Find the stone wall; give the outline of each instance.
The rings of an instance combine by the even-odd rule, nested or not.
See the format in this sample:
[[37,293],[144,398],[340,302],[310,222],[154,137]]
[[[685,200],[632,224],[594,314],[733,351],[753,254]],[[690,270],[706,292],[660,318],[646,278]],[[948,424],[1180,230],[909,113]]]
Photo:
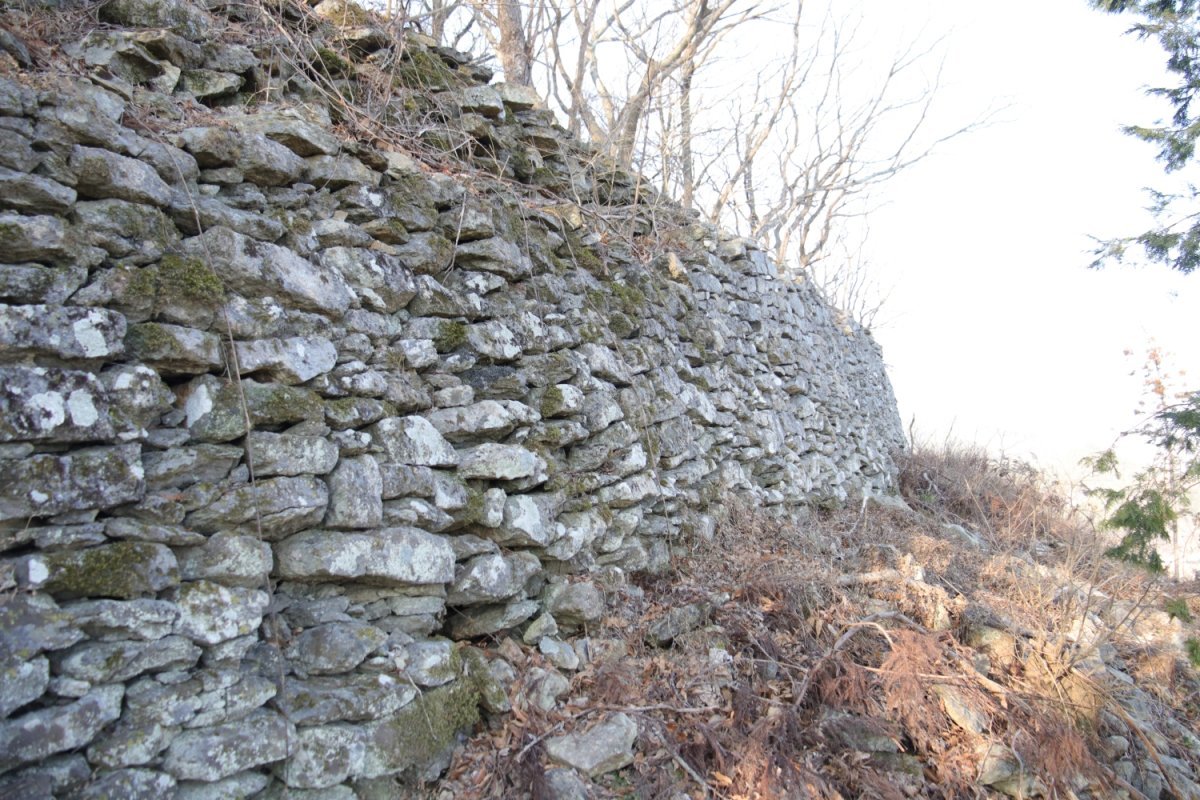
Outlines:
[[[99,10],[105,25],[67,47],[57,67],[16,70],[13,49],[0,88],[0,588],[0,794],[10,797],[280,797],[390,797],[393,777],[435,763],[480,713],[503,713],[511,667],[468,643],[511,628],[558,648],[557,632],[579,631],[602,616],[606,592],[631,571],[668,569],[673,546],[711,535],[723,498],[732,494],[783,512],[890,487],[901,430],[879,351],[867,333],[826,306],[809,286],[785,281],[756,245],[697,222],[568,138],[526,89],[496,85],[462,56],[363,24],[311,31],[323,70],[290,61],[281,41],[237,35],[253,25],[288,25],[306,15],[261,18],[248,4],[217,11],[184,2],[115,0]],[[413,138],[369,143],[334,132],[327,86],[359,91],[365,70],[388,58],[399,83],[388,124]],[[333,58],[352,79],[326,80]]]

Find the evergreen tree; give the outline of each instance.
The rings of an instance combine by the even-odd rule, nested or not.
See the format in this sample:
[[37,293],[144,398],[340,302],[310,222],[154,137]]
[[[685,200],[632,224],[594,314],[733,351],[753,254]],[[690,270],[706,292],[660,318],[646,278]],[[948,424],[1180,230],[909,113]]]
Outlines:
[[[1182,579],[1181,564],[1189,530],[1196,529],[1198,515],[1193,511],[1192,495],[1200,485],[1200,393],[1176,392],[1170,388],[1176,376],[1169,373],[1162,350],[1154,346],[1147,354],[1143,372],[1146,390],[1141,423],[1119,437],[1138,439],[1153,446],[1153,456],[1145,466],[1133,475],[1129,484],[1121,488],[1100,488],[1088,492],[1104,501],[1107,515],[1101,523],[1102,527],[1123,533],[1121,541],[1107,552],[1110,556],[1146,567],[1154,572],[1162,572],[1165,566],[1157,549],[1158,539],[1169,542],[1172,555],[1174,579]],[[1121,478],[1115,448],[1111,448],[1084,462],[1097,474]]]
[[[1125,132],[1158,147],[1157,158],[1169,173],[1183,169],[1194,162],[1200,131],[1200,108],[1194,103],[1200,90],[1200,4],[1195,0],[1092,0],[1094,6],[1109,13],[1126,13],[1137,19],[1128,32],[1140,38],[1157,40],[1167,55],[1167,72],[1177,80],[1176,85],[1149,89],[1149,94],[1166,99],[1173,110],[1170,121],[1159,126],[1129,125]],[[1149,258],[1188,274],[1200,265],[1200,190],[1189,184],[1184,192],[1151,191],[1153,211],[1159,224],[1139,235],[1105,241],[1097,252],[1095,267],[1110,259],[1121,260],[1131,246],[1140,247]]]
[[[1154,540],[1171,540],[1176,561],[1175,577],[1179,579],[1180,523],[1188,515],[1192,496],[1200,482],[1200,392],[1194,391],[1172,396],[1166,391],[1161,353],[1153,349],[1148,359],[1147,383],[1156,405],[1142,424],[1128,433],[1152,444],[1156,453],[1150,465],[1133,476],[1131,484],[1123,489],[1102,491],[1109,513],[1103,525],[1124,532],[1121,541],[1109,554],[1160,571],[1164,568]],[[1124,131],[1158,147],[1157,158],[1169,174],[1195,165],[1197,141],[1200,137],[1200,104],[1194,103],[1200,91],[1200,2],[1196,0],[1091,0],[1095,7],[1109,13],[1126,14],[1136,20],[1128,32],[1142,39],[1156,39],[1167,55],[1167,73],[1175,79],[1175,85],[1150,89],[1150,94],[1166,99],[1173,112],[1168,123],[1156,126],[1128,125]],[[1139,235],[1102,242],[1094,266],[1123,258],[1131,247],[1140,248],[1147,258],[1188,274],[1200,266],[1200,190],[1189,183],[1183,192],[1151,191],[1156,226]],[[1097,471],[1117,474],[1116,454],[1110,449],[1090,462]]]

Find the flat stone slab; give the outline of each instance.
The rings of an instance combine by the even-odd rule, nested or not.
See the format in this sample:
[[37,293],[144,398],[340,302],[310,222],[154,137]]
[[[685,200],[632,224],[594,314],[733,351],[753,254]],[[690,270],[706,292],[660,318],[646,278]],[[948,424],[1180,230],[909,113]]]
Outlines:
[[52,515],[78,510],[104,509],[141,499],[144,493],[144,475],[141,463],[141,445],[131,444],[112,447],[100,447],[77,450],[65,456],[39,455],[5,464],[5,481],[0,482],[0,520]]
[[163,761],[163,769],[176,778],[187,780],[214,781],[231,776],[246,769],[281,760],[288,756],[294,744],[295,730],[293,725],[277,713],[263,710],[254,713],[245,719],[229,724],[185,731],[172,742]]
[[126,333],[126,319],[122,314],[105,309],[74,307],[55,307],[44,305],[0,305],[0,356],[7,360],[24,356],[50,356],[71,360],[114,359],[124,353],[124,340]]
[[41,697],[47,687],[49,680],[49,662],[44,656],[28,660],[0,660],[0,717],[6,717],[19,708]]
[[632,748],[638,734],[637,723],[624,713],[618,713],[610,716],[598,725],[586,732],[555,737],[546,740],[546,752],[552,761],[577,769],[592,777],[619,769],[631,763],[633,759]]
[[22,764],[38,761],[56,753],[77,749],[91,742],[105,725],[120,717],[124,689],[120,686],[103,686],[92,690],[74,703],[37,711],[0,723],[0,771],[6,771]]
[[170,548],[162,544],[126,541],[77,550],[52,551],[31,556],[23,564],[26,584],[59,598],[113,598],[125,600],[154,594],[179,583],[177,559]]
[[76,145],[70,154],[70,167],[77,177],[76,191],[81,198],[95,199],[112,198],[165,208],[171,200],[171,190],[150,165],[144,162],[101,149]]
[[369,533],[316,530],[305,531],[275,545],[276,572],[279,577],[306,581],[353,580],[382,585],[420,585],[448,583],[454,578],[454,553],[447,539],[415,528],[393,527]]
[[269,597],[265,591],[241,587],[227,587],[208,581],[201,580],[184,584],[175,593],[175,601],[180,611],[177,627],[179,633],[200,644],[212,645],[255,632],[261,625],[263,615],[269,603]]
[[504,600],[520,593],[529,579],[541,570],[542,564],[534,554],[526,552],[516,552],[507,554],[491,553],[476,556],[456,570],[456,577],[448,592],[446,602],[453,606],[489,604]]
[[361,721],[379,719],[393,713],[408,704],[417,695],[417,689],[387,674],[360,674],[287,680],[277,703],[287,716],[299,726],[319,725],[337,721]]
[[52,598],[44,594],[16,594],[5,598],[0,604],[0,630],[5,632],[0,638],[0,660],[5,661],[13,660],[20,661],[28,660],[42,652],[66,648],[84,638],[84,633],[74,624],[71,614],[61,609]]
[[429,420],[418,416],[392,417],[381,420],[372,427],[371,432],[382,448],[388,462],[403,465],[441,467],[457,465],[459,457],[456,451]]
[[465,479],[514,480],[532,476],[539,471],[539,466],[544,472],[545,462],[539,456],[521,446],[492,443],[485,443],[472,448],[464,453],[459,463],[458,476]]
[[188,527],[201,532],[213,532],[228,530],[257,535],[260,523],[263,539],[274,540],[318,524],[324,516],[329,500],[328,489],[324,481],[310,476],[272,478],[259,481],[256,486],[242,485],[215,499],[211,504],[192,513],[186,519]]
[[235,343],[235,348],[242,374],[248,374],[263,371],[273,379],[285,384],[297,384],[306,382],[333,369],[337,360],[337,350],[332,342],[322,337],[308,336],[282,339],[265,339]]
[[263,242],[253,242],[245,236],[228,228],[214,227],[200,235],[184,241],[183,248],[186,255],[204,260],[228,287],[249,297],[268,294],[289,302],[299,308],[340,317],[351,305],[354,295],[340,273],[329,269],[319,269],[309,261],[286,248]]
[[515,627],[531,617],[539,610],[538,602],[531,600],[516,600],[505,604],[463,608],[458,610],[451,616],[449,626],[451,637],[455,639],[465,639],[492,634]]
[[88,441],[105,440],[113,435],[113,427],[110,421],[107,389],[94,374],[85,371],[21,366],[0,367],[0,441]]
[[287,651],[288,658],[310,675],[336,674],[350,672],[387,639],[387,635],[379,629],[364,623],[335,622],[308,629],[294,639]]

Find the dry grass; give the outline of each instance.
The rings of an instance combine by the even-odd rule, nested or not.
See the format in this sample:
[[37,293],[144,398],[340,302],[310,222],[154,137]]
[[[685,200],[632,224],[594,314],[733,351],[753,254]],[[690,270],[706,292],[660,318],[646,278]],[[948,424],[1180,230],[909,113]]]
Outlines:
[[912,506],[945,521],[967,526],[986,535],[991,544],[1002,549],[1008,546],[1029,546],[1033,540],[1064,542],[1077,538],[1083,523],[1067,501],[1060,487],[1050,482],[1032,465],[1005,457],[997,457],[978,447],[947,442],[940,446],[920,445],[903,454],[900,459],[899,492]]
[[[1097,540],[1084,521],[1031,470],[974,453],[917,453],[906,460],[901,483],[913,511],[876,506],[813,514],[799,521],[781,521],[731,497],[714,540],[681,548],[671,575],[641,579],[609,598],[613,614],[591,638],[623,656],[594,662],[574,675],[566,704],[548,714],[495,719],[457,757],[449,779],[430,791],[432,797],[520,797],[549,763],[530,759],[530,743],[570,728],[597,711],[624,710],[637,719],[641,732],[635,765],[601,779],[600,796],[660,798],[977,798],[1002,796],[978,782],[989,742],[1022,766],[1030,787],[1058,797],[1111,797],[1124,784],[1103,752],[1105,737],[1121,734],[1148,760],[1150,747],[1168,747],[1161,755],[1187,756],[1179,742],[1160,731],[1145,735],[1120,713],[1121,687],[1087,670],[1101,646],[1117,651],[1135,681],[1152,688],[1162,716],[1196,727],[1195,675],[1170,648],[1132,644],[1122,630],[1100,630],[1096,640],[1070,640],[1071,623],[1121,594],[1148,606],[1158,597],[1140,576],[1096,558]],[[725,596],[706,625],[661,650],[644,644],[646,628],[668,608]],[[1013,631],[1011,658],[967,646],[979,623]],[[977,549],[940,526],[951,521],[988,534]],[[894,753],[856,749],[853,736],[869,735]],[[1066,600],[1062,587],[1073,582],[1083,595]],[[978,730],[964,728],[964,707]]]

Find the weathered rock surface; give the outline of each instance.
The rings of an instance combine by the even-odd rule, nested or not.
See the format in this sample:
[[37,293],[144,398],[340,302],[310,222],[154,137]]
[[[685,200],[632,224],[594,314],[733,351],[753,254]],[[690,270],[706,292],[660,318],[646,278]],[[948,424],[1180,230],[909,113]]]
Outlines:
[[31,556],[23,565],[29,586],[45,591],[61,598],[88,597],[103,597],[130,599],[149,594],[154,594],[177,584],[179,580],[177,559],[173,551],[164,545],[141,542],[120,542],[87,549],[59,551]]
[[447,602],[452,605],[469,605],[493,603],[513,596],[520,592],[528,580],[540,571],[541,563],[533,554],[525,552],[516,552],[505,555],[494,553],[477,556],[459,567],[447,595]]
[[546,740],[547,755],[553,760],[577,769],[591,777],[597,776],[620,768],[632,762],[633,758],[632,748],[638,733],[637,724],[623,712],[612,715],[596,726],[583,733],[552,737]]
[[[341,0],[319,3],[310,21],[314,47],[280,60],[279,41],[245,41],[245,31],[293,29],[275,7],[172,0],[111,0],[96,10],[102,24],[63,46],[79,69],[38,73],[47,56],[0,28],[0,56],[23,65],[0,76],[0,679],[0,791],[16,797],[372,797],[398,773],[436,767],[484,709],[501,714],[519,701],[552,710],[589,654],[565,638],[605,616],[604,574],[666,568],[683,537],[708,537],[727,492],[786,513],[815,500],[835,502],[891,487],[901,430],[879,351],[867,333],[829,308],[808,285],[783,282],[758,246],[730,237],[661,200],[653,209],[634,196],[635,177],[601,164],[559,127],[529,87],[480,84],[487,72],[467,57],[391,29]],[[396,69],[386,125],[425,132],[431,138],[411,154],[386,139],[346,139],[313,75],[331,76],[353,96],[361,76],[383,64]],[[593,776],[628,763],[637,727],[619,714],[592,730],[546,740],[558,760]],[[530,673],[526,698],[509,700],[514,668],[457,641],[520,629],[553,668]],[[613,230],[657,230],[672,249],[636,262]],[[651,633],[663,644],[697,621],[690,618]],[[560,794],[587,790],[556,771]],[[979,721],[954,705],[968,729]]]
[[277,572],[281,577],[299,580],[353,580],[389,584],[443,584],[453,579],[454,552],[445,539],[413,528],[385,528],[373,533],[342,533],[313,530],[288,538],[275,546]]
[[54,515],[71,511],[108,508],[140,500],[144,493],[144,472],[141,462],[141,446],[133,444],[113,447],[99,447],[73,451],[68,455],[35,455],[16,461],[6,462],[7,480],[0,488],[0,520]]
[[53,754],[76,749],[90,743],[105,725],[120,717],[123,686],[100,686],[73,703],[37,711],[0,723],[0,770],[7,770],[19,765],[36,761]]
[[417,695],[417,689],[397,682],[396,678],[380,673],[287,680],[280,701],[280,707],[290,720],[300,726],[318,725],[338,721],[363,721],[386,718],[409,703]]
[[254,589],[229,587],[203,580],[183,583],[174,594],[173,599],[181,613],[175,627],[181,634],[200,644],[213,645],[257,631],[269,602],[266,592]]
[[349,672],[359,665],[368,655],[386,640],[386,634],[374,627],[359,623],[335,623],[309,628],[292,642],[287,655],[297,666],[309,675],[333,674]]
[[253,767],[283,760],[290,754],[296,733],[292,724],[278,714],[262,711],[236,723],[186,731],[176,738],[167,750],[163,763],[163,770],[180,780],[216,781]]

